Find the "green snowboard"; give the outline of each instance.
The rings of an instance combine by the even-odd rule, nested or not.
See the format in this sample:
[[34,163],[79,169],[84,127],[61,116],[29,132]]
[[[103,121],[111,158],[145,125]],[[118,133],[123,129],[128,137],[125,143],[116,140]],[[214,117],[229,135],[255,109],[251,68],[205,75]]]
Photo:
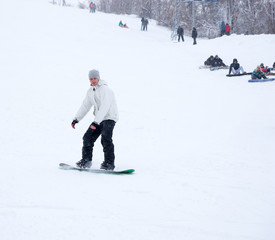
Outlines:
[[86,168],[86,169],[75,167],[65,163],[60,163],[59,166],[60,169],[67,170],[75,170],[79,171],[95,173],[110,174],[131,174],[136,170],[132,169],[123,170],[115,171],[114,169],[114,171],[98,169],[94,169]]

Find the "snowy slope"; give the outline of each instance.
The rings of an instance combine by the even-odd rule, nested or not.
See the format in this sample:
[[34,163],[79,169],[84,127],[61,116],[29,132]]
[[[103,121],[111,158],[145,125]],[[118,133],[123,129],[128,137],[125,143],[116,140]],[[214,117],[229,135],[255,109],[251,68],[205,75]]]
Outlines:
[[[89,14],[88,10],[57,6],[43,0],[16,0],[0,2],[0,64],[1,68],[0,113],[1,132],[0,205],[0,240],[20,239],[29,240],[45,239],[58,240],[91,239],[176,240],[180,239],[201,240],[271,240],[275,238],[274,222],[275,210],[274,156],[275,130],[275,83],[248,83],[249,76],[226,78],[227,70],[213,71],[197,69],[211,55],[217,54],[228,64],[236,57],[246,71],[250,71],[262,62],[269,66],[274,62],[275,36],[271,35],[222,37],[214,40],[198,39],[198,45],[192,46],[192,39],[185,37],[185,43],[170,42],[170,31],[151,21],[147,32],[140,32],[140,19],[135,16],[117,15],[99,13]],[[82,137],[93,117],[90,112],[73,130],[70,124],[84,97],[89,86],[87,74],[91,68],[96,68],[115,92],[120,113],[120,120],[115,127],[116,169],[135,168],[137,172],[131,176],[115,176],[63,171],[58,169],[58,162],[74,163],[81,158]],[[102,148],[99,140],[95,147],[93,167],[98,168],[103,159]],[[122,29],[117,26],[120,19],[128,24],[129,29]]]

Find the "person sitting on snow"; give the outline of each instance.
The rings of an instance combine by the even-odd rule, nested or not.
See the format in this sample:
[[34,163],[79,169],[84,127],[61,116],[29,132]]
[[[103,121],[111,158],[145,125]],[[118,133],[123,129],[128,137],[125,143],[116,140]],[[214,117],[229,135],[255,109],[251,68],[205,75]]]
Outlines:
[[263,63],[261,63],[260,66],[261,71],[266,74],[269,73],[270,73],[270,67],[269,69],[266,65],[265,67]]
[[123,24],[122,21],[119,22],[119,27],[126,28],[127,28],[129,27],[125,24],[127,23]]
[[222,59],[218,57],[218,56],[217,54],[214,58],[214,62],[213,67],[223,67],[221,66],[225,67],[227,65],[224,64]]
[[262,71],[260,67],[261,66],[257,66],[257,68],[252,72],[251,79],[259,79],[263,78],[266,79],[266,77],[264,73]]
[[204,63],[204,65],[208,66],[213,67],[214,63],[214,58],[212,54]]
[[233,62],[230,66],[229,71],[229,75],[230,75],[232,71],[233,76],[234,74],[238,74],[245,73],[245,71],[244,71],[242,66],[239,65],[241,64],[239,64],[237,59],[235,59],[237,58],[233,59]]
[[119,27],[123,27],[124,25],[121,20],[119,23]]

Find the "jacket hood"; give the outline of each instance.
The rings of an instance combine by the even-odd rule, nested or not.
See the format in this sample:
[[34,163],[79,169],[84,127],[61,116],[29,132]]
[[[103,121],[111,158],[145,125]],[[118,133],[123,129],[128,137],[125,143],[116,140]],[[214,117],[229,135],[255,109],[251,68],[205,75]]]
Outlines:
[[99,79],[98,86],[107,85],[108,85],[106,81],[102,79]]

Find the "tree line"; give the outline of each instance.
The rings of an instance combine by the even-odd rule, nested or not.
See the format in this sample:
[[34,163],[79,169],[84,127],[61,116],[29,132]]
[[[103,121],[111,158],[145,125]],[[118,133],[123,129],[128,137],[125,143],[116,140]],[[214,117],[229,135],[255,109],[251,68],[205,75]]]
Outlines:
[[275,0],[198,0],[193,2],[186,0],[99,0],[99,9],[104,12],[108,13],[125,14],[135,14],[141,17],[144,17],[156,20],[161,25],[166,26],[174,30],[180,25],[187,31],[184,32],[191,32],[193,26],[197,28],[200,37],[214,38],[220,36],[220,24],[223,21],[231,26],[231,33],[252,35],[255,34],[275,34]]

